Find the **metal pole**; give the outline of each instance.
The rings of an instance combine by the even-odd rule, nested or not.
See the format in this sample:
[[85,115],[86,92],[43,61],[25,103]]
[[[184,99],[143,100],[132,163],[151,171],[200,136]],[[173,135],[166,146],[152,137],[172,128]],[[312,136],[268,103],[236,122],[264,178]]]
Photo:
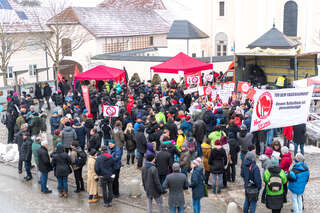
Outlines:
[[294,80],[298,80],[298,67],[297,56],[295,56],[294,59]]
[[187,39],[187,54],[189,57],[189,39]]
[[47,47],[45,50],[45,58],[46,62],[47,76],[47,81],[49,81],[49,71],[48,64],[48,60]]

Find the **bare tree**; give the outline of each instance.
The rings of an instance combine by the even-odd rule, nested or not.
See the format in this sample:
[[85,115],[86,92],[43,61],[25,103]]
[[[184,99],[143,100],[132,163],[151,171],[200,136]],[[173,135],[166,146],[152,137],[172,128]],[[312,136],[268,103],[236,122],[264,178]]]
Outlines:
[[25,32],[28,27],[17,19],[12,14],[8,13],[3,13],[0,17],[1,21],[0,22],[0,58],[1,62],[0,67],[1,73],[3,76],[4,85],[7,86],[7,71],[10,60],[14,54],[21,50],[25,48],[26,42],[25,37]]
[[[54,72],[55,78],[56,80],[56,72],[59,68],[61,62],[65,56],[71,56],[73,51],[78,49],[85,43],[92,39],[90,35],[87,31],[83,30],[79,30],[79,23],[76,18],[73,12],[71,7],[68,7],[67,1],[63,0],[50,0],[46,9],[46,16],[51,18],[45,22],[38,16],[39,25],[43,28],[49,27],[53,34],[41,34],[40,39],[39,37],[40,46],[48,55],[53,62]],[[66,47],[63,41],[65,39],[70,42]],[[63,49],[67,49],[67,51],[63,53]],[[73,19],[72,23],[69,19]]]

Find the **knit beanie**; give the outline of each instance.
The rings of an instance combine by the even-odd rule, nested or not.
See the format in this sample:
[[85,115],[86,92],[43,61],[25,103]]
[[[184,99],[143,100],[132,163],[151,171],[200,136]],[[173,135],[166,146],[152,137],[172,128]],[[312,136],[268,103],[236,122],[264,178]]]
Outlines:
[[281,152],[284,153],[289,153],[289,150],[287,146],[283,146],[281,149]]
[[255,160],[256,156],[257,155],[253,152],[248,152],[245,157],[247,157],[245,158],[252,161]]
[[196,159],[191,162],[198,167],[200,166],[202,161],[200,157],[196,158]]
[[298,153],[297,153],[295,157],[295,161],[299,162],[303,162],[304,161],[304,157],[300,152]]
[[273,166],[279,166],[279,160],[278,159],[273,157],[271,160],[272,167]]

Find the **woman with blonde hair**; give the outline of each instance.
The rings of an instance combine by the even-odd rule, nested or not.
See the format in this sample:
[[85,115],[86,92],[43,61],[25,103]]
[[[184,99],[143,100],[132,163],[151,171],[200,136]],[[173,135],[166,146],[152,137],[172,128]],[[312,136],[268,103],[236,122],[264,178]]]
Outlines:
[[134,134],[135,134],[132,123],[128,123],[124,132],[125,140],[125,146],[127,150],[127,165],[130,165],[130,157],[131,159],[131,163],[134,164],[135,155],[136,143],[134,139]]

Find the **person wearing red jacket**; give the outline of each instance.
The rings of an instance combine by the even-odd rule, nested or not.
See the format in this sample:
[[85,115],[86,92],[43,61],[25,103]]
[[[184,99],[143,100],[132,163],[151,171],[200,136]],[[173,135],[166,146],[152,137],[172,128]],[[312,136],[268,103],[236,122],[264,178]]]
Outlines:
[[131,117],[131,109],[133,106],[134,100],[133,96],[129,96],[129,101],[127,105],[127,111]]
[[[280,168],[284,170],[286,174],[287,172],[288,174],[291,165],[293,161],[292,158],[291,153],[289,151],[288,147],[284,146],[281,148],[282,158],[280,162]],[[284,193],[284,202],[287,202],[288,183],[288,182],[283,185]]]
[[283,131],[284,137],[285,135],[284,140],[284,146],[290,147],[289,146],[290,141],[294,140],[293,139],[293,127],[291,126],[287,126],[289,127],[285,127]]

